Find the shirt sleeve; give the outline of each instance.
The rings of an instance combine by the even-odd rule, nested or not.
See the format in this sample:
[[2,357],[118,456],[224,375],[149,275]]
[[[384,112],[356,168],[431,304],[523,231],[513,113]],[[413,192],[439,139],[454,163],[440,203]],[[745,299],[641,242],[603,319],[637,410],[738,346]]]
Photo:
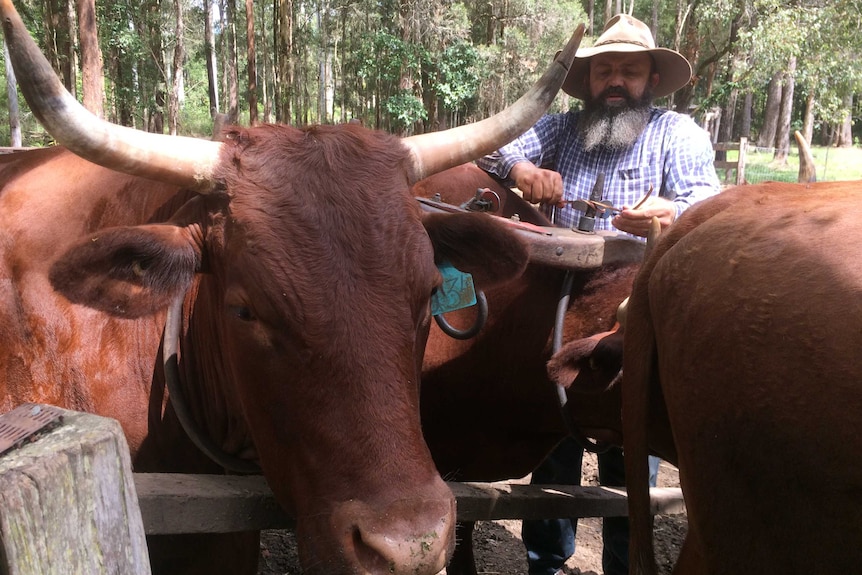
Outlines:
[[680,120],[673,132],[668,161],[666,162],[664,175],[667,189],[674,194],[673,199],[678,217],[693,204],[719,193],[721,188],[714,166],[714,152],[708,133],[700,127],[688,116],[678,116]]
[[513,166],[519,162],[528,161],[538,166],[547,166],[553,164],[561,121],[561,115],[545,115],[529,130],[508,144],[476,161],[478,167],[501,178],[507,186],[515,186],[514,182],[508,177]]

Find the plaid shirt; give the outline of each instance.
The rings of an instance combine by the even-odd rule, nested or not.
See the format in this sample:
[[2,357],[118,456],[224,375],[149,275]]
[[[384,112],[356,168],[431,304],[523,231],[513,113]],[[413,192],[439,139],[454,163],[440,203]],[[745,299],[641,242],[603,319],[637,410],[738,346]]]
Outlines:
[[[615,207],[632,206],[653,186],[653,192],[674,202],[678,216],[691,205],[719,192],[720,186],[714,167],[714,152],[707,132],[700,128],[690,117],[670,111],[654,108],[648,124],[633,146],[624,150],[610,151],[602,148],[586,153],[576,130],[579,111],[544,116],[529,130],[517,139],[499,150],[477,161],[479,167],[503,179],[507,185],[514,186],[514,182],[507,179],[511,168],[520,161],[529,161],[539,166],[561,173],[564,190],[563,200],[588,199],[599,173],[605,173],[603,200],[611,202]],[[575,226],[582,212],[568,205],[563,208],[544,207],[558,226],[568,227]],[[609,218],[596,220],[595,230],[613,230]]]

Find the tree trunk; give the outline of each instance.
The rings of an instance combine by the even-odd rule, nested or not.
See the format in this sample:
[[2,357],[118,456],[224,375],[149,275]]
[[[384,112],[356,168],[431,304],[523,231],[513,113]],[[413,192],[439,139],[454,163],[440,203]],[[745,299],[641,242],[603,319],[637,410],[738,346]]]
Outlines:
[[272,123],[272,100],[270,96],[271,79],[273,76],[271,68],[272,63],[268,47],[269,46],[265,5],[259,2],[260,12],[260,16],[258,20],[261,31],[260,36],[263,40],[261,44],[261,56],[262,62],[260,67],[262,75],[260,82],[263,110],[263,121],[266,123]]
[[173,84],[168,106],[169,128],[171,135],[176,135],[178,130],[179,115],[180,103],[182,98],[183,78],[184,46],[184,25],[182,0],[175,0],[174,3],[176,22],[175,35],[175,43],[172,73]]
[[[61,67],[57,47],[57,29],[60,24],[57,12],[57,0],[46,0],[43,5],[44,7],[44,13],[43,17],[45,25],[44,31],[45,35],[44,42],[46,57],[51,64],[53,69],[61,76]],[[64,87],[66,84],[64,79]]]
[[723,118],[723,122],[719,134],[719,142],[731,142],[736,141],[734,134],[734,129],[736,117],[736,110],[738,99],[738,88],[733,88],[729,95],[724,109]]
[[801,136],[805,139],[806,142],[813,142],[814,112],[814,107],[815,101],[814,90],[809,90],[809,91],[807,96],[803,120],[803,128]]
[[7,92],[9,103],[10,142],[13,147],[21,147],[22,141],[20,123],[20,117],[17,92],[17,83],[16,79],[9,55],[8,47],[4,38],[3,44],[4,48],[6,79]]
[[81,57],[83,104],[89,111],[100,118],[104,118],[104,110],[103,106],[104,98],[103,63],[102,54],[99,44],[94,0],[78,0],[77,4],[78,12],[78,29]]
[[650,27],[652,31],[654,39],[658,42],[659,34],[659,22],[660,0],[653,0],[652,4],[651,13],[651,22]]
[[753,104],[753,94],[748,91],[745,95],[740,126],[740,137],[744,137],[750,140],[751,134],[752,108]]
[[238,118],[238,86],[237,63],[236,13],[236,9],[235,0],[226,0],[226,11],[227,21],[226,34],[228,56],[226,62],[228,86],[228,116],[233,120]]
[[254,11],[253,0],[245,0],[245,7],[246,11],[247,59],[248,91],[249,119],[249,124],[254,125],[258,123],[257,81],[256,72],[255,36],[254,19]]
[[46,55],[54,68],[58,73],[65,88],[73,95],[77,96],[76,69],[76,63],[73,30],[74,11],[70,0],[48,0],[45,4],[45,25],[47,53]]
[[146,19],[146,29],[149,37],[148,41],[151,57],[138,63],[138,82],[140,86],[142,100],[148,103],[150,94],[152,94],[152,104],[149,108],[149,117],[145,127],[148,131],[156,133],[164,133],[164,119],[167,100],[166,87],[166,77],[161,25],[160,6],[159,0],[150,0],[147,4],[147,8],[143,15]]
[[[699,58],[701,39],[697,29],[698,27],[691,11],[691,6],[679,1],[677,13],[677,28],[674,43],[674,48],[685,56],[695,69],[695,74],[703,74],[703,70],[698,70],[697,65]],[[694,95],[694,86],[690,83],[669,96],[669,107],[683,113],[687,113],[691,105]]]
[[779,120],[776,132],[774,160],[780,165],[786,165],[790,143],[790,127],[792,116],[793,98],[795,83],[796,57],[792,56],[789,61],[787,69],[784,75],[784,87],[783,85]]
[[[112,75],[115,79],[116,91],[119,93],[126,93],[131,94],[134,89],[131,78],[131,72],[129,64],[116,46],[109,59]],[[133,126],[133,117],[131,107],[129,104],[129,98],[123,97],[116,97],[114,103],[112,122],[125,126]]]
[[210,114],[213,119],[220,112],[216,57],[214,46],[214,37],[212,15],[212,4],[213,0],[203,0],[205,25],[205,53],[208,84],[208,94],[210,109]]
[[773,77],[768,86],[767,91],[767,98],[765,106],[763,123],[757,141],[757,146],[765,148],[772,148],[774,145],[782,97],[782,93],[781,72],[777,72]]
[[63,74],[70,86],[69,91],[77,96],[77,73],[78,67],[76,45],[77,31],[76,12],[74,0],[65,0],[63,7],[61,23],[64,31],[63,38],[64,67]]
[[278,29],[277,67],[278,75],[276,81],[276,93],[278,94],[277,121],[288,123],[292,121],[293,110],[292,103],[295,91],[293,50],[294,4],[293,0],[276,0],[278,11],[277,25]]
[[849,94],[844,97],[843,105],[847,111],[844,120],[840,126],[838,142],[838,146],[847,148],[853,146],[852,129],[852,116],[851,112],[853,108],[853,94]]
[[317,4],[317,21],[319,33],[318,58],[317,123],[326,123],[331,119],[330,110],[332,101],[330,92],[332,75],[331,66],[331,56],[328,45],[329,41],[328,36],[328,7],[326,1],[322,1]]

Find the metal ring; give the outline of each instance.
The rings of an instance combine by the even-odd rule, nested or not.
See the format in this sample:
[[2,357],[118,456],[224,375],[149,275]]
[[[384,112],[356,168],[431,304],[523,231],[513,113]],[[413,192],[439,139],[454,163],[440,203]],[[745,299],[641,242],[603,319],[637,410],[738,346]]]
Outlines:
[[478,315],[474,324],[469,328],[464,330],[460,330],[454,327],[445,320],[442,314],[434,316],[436,323],[444,333],[455,339],[462,340],[473,338],[479,333],[486,323],[488,315],[488,306],[486,297],[483,291],[479,290],[476,295],[477,297]]

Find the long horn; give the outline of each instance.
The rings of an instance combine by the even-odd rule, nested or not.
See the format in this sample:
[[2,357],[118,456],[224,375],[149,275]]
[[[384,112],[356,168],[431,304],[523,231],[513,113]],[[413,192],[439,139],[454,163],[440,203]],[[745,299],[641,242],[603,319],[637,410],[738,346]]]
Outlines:
[[799,131],[795,131],[794,134],[799,150],[799,160],[798,183],[811,183],[816,182],[816,168],[812,152],[809,143]]
[[97,117],[85,109],[62,85],[47,60],[31,37],[10,0],[0,0],[0,14],[11,60],[23,94],[33,112],[44,127],[58,142],[85,159],[108,168],[130,174],[193,188],[201,192],[210,191],[213,186],[213,171],[222,147],[221,143],[191,138],[154,134],[112,124]]
[[479,122],[443,131],[424,134],[404,138],[404,143],[410,148],[413,159],[415,181],[452,167],[474,160],[508,143],[529,129],[549,108],[566,77],[584,33],[584,25],[580,24],[563,50],[559,53],[546,72],[530,90],[512,105],[495,115]]

